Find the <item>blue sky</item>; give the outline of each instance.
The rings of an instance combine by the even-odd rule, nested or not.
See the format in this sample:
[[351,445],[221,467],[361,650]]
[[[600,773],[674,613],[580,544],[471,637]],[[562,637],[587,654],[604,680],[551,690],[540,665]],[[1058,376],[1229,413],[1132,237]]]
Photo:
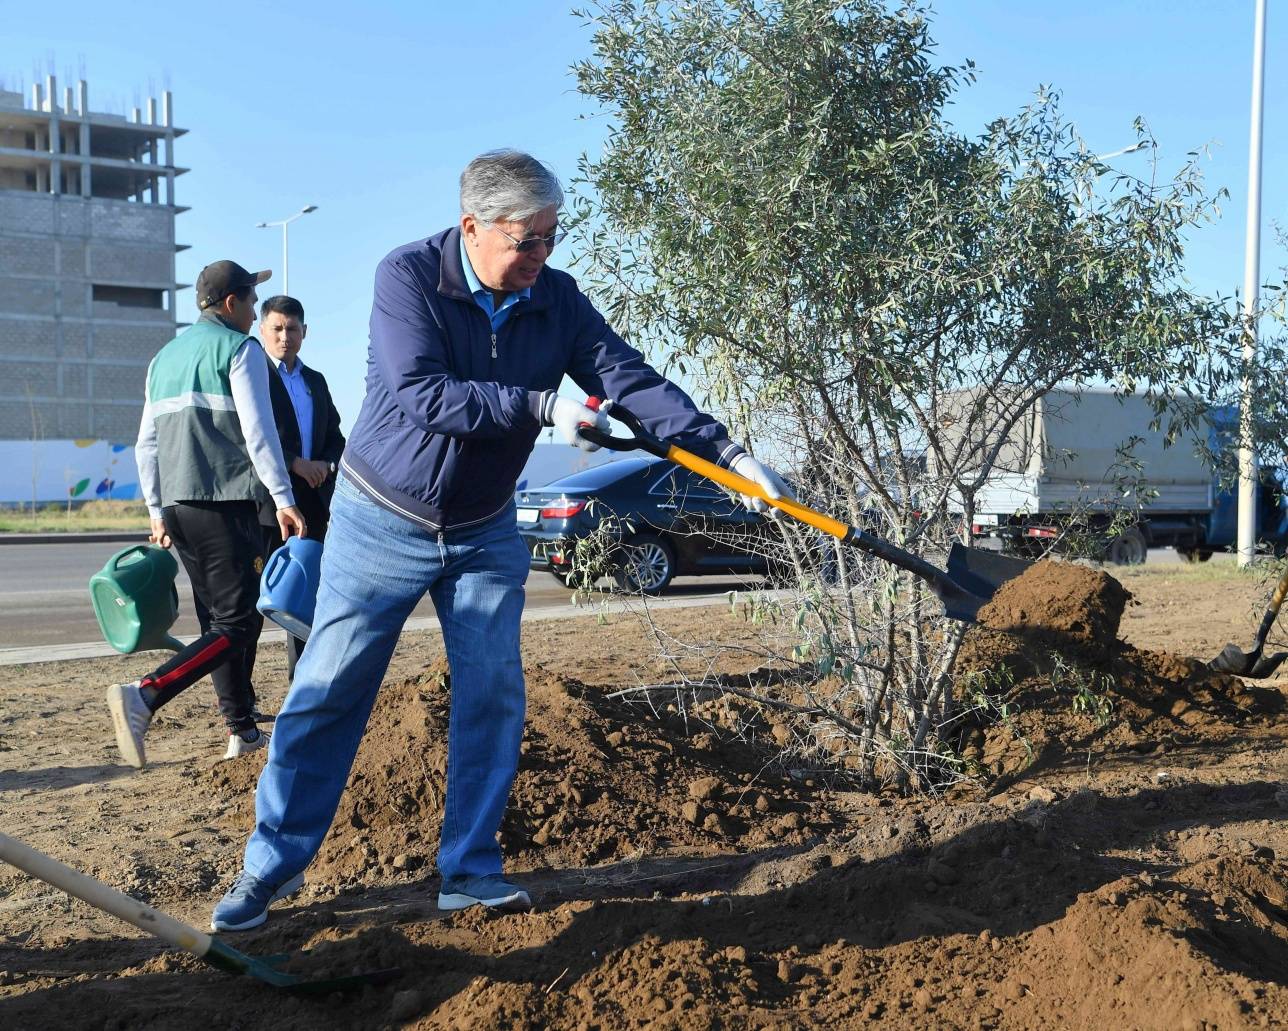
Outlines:
[[[48,6],[4,0],[0,77],[9,89],[54,71],[65,86],[82,68],[90,84],[91,108],[124,111],[166,86],[174,91],[177,123],[190,130],[176,145],[178,163],[193,170],[176,184],[179,202],[192,208],[178,219],[179,280],[190,284],[205,262],[227,256],[253,268],[281,270],[281,230],[255,229],[256,223],[285,217],[310,202],[320,208],[291,226],[291,290],[306,306],[311,331],[303,357],[326,373],[347,427],[355,416],[362,396],[372,272],[385,252],[456,221],[456,176],[472,155],[495,146],[519,146],[549,161],[566,180],[575,172],[579,153],[597,151],[603,127],[576,93],[569,65],[589,53],[589,34],[564,3],[539,0],[446,4],[421,0],[371,0],[360,7],[331,0],[284,0],[231,18],[185,2],[139,9],[131,18],[107,17],[101,3],[71,0]],[[1213,146],[1205,168],[1209,183],[1231,190],[1221,222],[1193,237],[1187,263],[1196,287],[1229,293],[1242,284],[1253,0],[941,0],[932,22],[941,63],[977,62],[980,80],[958,96],[953,117],[968,132],[1023,106],[1043,83],[1062,91],[1063,108],[1096,153],[1132,143],[1132,118],[1144,116],[1160,143],[1161,171],[1170,173],[1194,147]],[[1281,260],[1270,227],[1288,207],[1288,139],[1285,110],[1288,19],[1271,10],[1267,41],[1263,278],[1274,275]],[[1113,161],[1124,170],[1145,174],[1148,156],[1134,153]],[[183,292],[179,316],[192,318],[191,290]]]

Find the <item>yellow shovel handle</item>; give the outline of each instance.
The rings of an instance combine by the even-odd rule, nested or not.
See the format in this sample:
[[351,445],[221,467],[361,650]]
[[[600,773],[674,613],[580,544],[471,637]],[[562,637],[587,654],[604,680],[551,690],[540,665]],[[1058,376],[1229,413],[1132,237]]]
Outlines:
[[741,494],[758,497],[768,504],[789,514],[795,518],[839,539],[845,540],[852,528],[847,524],[818,512],[789,498],[773,498],[757,483],[701,458],[674,445],[669,445],[666,456],[668,460],[696,472]]

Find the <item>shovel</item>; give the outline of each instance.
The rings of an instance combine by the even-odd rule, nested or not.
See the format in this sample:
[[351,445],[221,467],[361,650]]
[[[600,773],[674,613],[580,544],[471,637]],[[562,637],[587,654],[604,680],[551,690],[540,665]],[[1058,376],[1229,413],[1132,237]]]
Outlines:
[[13,838],[0,832],[0,859],[77,898],[183,950],[224,971],[251,976],[274,987],[302,993],[323,994],[356,989],[369,984],[383,984],[401,972],[393,969],[324,980],[306,980],[276,969],[288,956],[255,957],[236,950],[214,937],[189,926],[90,877],[78,872]]
[[[637,417],[617,402],[605,411],[632,431],[633,437],[615,437],[585,423],[578,429],[583,438],[609,450],[624,451],[640,449],[684,467],[741,494],[758,497],[775,508],[846,543],[905,570],[924,580],[944,605],[947,617],[968,623],[976,623],[978,609],[992,598],[999,586],[1023,573],[1032,564],[1028,561],[954,543],[950,549],[946,570],[941,570],[913,554],[863,530],[830,517],[788,498],[772,498],[757,484],[647,432]],[[598,411],[600,400],[592,396],[586,405]]]
[[1210,669],[1253,679],[1269,678],[1288,656],[1288,652],[1279,652],[1263,658],[1262,653],[1268,633],[1288,593],[1288,570],[1284,571],[1276,587],[1254,640],[1254,648],[1246,654],[1233,643],[1227,644],[1216,658],[1207,663]]

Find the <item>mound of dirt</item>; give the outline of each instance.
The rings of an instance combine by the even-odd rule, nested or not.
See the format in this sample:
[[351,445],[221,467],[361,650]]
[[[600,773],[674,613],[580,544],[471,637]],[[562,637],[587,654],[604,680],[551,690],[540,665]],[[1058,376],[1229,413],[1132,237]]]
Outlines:
[[1101,662],[1112,653],[1122,616],[1131,595],[1117,580],[1103,572],[1070,563],[1041,560],[1020,576],[1002,585],[989,603],[980,609],[978,619],[981,626],[1013,636],[1038,649],[1056,648],[1075,653],[1083,664]]
[[[803,792],[758,748],[737,739],[720,740],[714,733],[676,734],[639,708],[610,698],[536,665],[525,670],[528,689],[528,721],[516,784],[500,835],[509,869],[576,868],[673,850],[734,849],[741,851],[802,841],[832,824],[826,806],[813,790]],[[382,687],[333,825],[311,869],[310,879],[342,886],[422,878],[437,849],[442,816],[451,674],[441,660],[420,676]],[[217,799],[228,804],[237,827],[249,829],[253,817],[253,792],[264,759],[216,764],[207,783]]]
[[1231,728],[1280,713],[1284,707],[1283,695],[1213,671],[1196,659],[1135,648],[1118,639],[1119,622],[1131,595],[1109,574],[1068,563],[1043,560],[1000,588],[964,638],[956,669],[962,701],[979,705],[964,732],[962,754],[993,777],[1013,773],[1040,759],[1047,760],[1094,745],[1101,750],[1151,750],[1164,741],[1179,743],[1228,737]]

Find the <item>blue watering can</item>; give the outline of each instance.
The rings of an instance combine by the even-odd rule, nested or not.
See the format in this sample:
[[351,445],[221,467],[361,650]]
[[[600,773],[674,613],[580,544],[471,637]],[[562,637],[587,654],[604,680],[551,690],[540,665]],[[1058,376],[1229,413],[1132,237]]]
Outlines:
[[261,595],[257,603],[258,611],[297,638],[306,641],[310,633],[319,581],[322,544],[315,540],[292,536],[270,556],[261,576]]
[[168,633],[178,617],[178,596],[175,584],[178,566],[171,552],[156,545],[137,545],[116,552],[89,582],[91,601],[104,638],[117,651],[128,654],[140,651],[159,649],[181,650],[183,645]]

